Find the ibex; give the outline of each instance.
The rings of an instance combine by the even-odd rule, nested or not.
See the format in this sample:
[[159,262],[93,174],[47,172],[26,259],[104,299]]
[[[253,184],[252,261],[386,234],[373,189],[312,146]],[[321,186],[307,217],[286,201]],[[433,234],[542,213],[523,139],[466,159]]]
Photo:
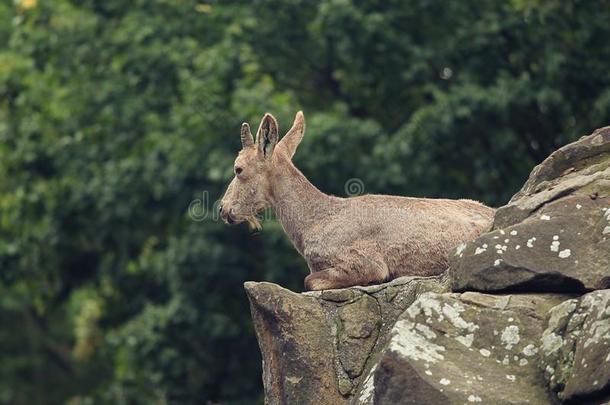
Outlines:
[[280,223],[297,250],[305,259],[311,272],[305,279],[305,289],[321,290],[384,282],[400,276],[428,276],[440,274],[447,269],[450,252],[461,243],[471,240],[486,228],[490,223],[494,210],[480,203],[470,200],[431,199],[381,195],[365,195],[343,198],[325,194],[316,188],[292,163],[292,158],[304,135],[305,125],[303,113],[298,111],[292,127],[278,143],[278,123],[270,113],[264,114],[254,140],[247,122],[241,125],[241,149],[234,163],[234,176],[219,206],[220,215],[226,223],[235,224],[246,221],[256,227],[261,227],[256,215],[268,207],[273,208]]

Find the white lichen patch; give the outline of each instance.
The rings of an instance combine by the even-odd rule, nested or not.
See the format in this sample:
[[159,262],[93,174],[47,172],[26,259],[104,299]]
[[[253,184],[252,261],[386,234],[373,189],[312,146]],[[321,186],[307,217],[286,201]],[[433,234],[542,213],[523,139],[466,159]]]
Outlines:
[[418,315],[423,311],[426,316],[430,317],[434,314],[439,314],[441,311],[441,305],[439,301],[431,294],[422,294],[407,310],[407,312],[411,318],[415,318]]
[[506,245],[502,245],[498,244],[495,247],[496,251],[498,254],[502,254],[507,250],[507,246]]
[[510,233],[510,235],[515,236],[519,233],[515,230],[512,230]]
[[523,348],[522,353],[526,356],[530,357],[536,355],[538,351],[537,347],[535,345],[531,344],[530,344]]
[[455,337],[455,340],[459,342],[465,346],[469,348],[471,347],[474,339],[474,334],[470,333],[472,334],[470,334],[463,336],[459,336]]
[[558,256],[563,259],[569,257],[571,255],[571,251],[570,249],[566,249],[559,252]]
[[437,335],[433,332],[431,328],[426,325],[417,323],[415,327],[418,331],[422,333],[427,339],[433,339],[437,337]]
[[461,317],[460,313],[465,311],[465,308],[458,304],[457,303],[452,306],[446,303],[442,306],[442,314],[448,319],[451,324],[457,328],[461,329],[466,330],[471,333],[479,329],[479,326],[471,322],[466,321]]
[[443,378],[439,381],[440,384],[445,385],[445,386],[450,384],[452,382],[449,379]]
[[519,360],[519,364],[520,366],[524,366],[528,364],[528,360],[524,358],[522,358]]
[[559,250],[560,242],[556,240],[552,242],[550,246],[550,250],[553,252],[558,252]]
[[375,389],[374,382],[374,375],[377,367],[375,364],[371,370],[368,375],[363,384],[361,393],[359,397],[360,403],[368,403],[374,393]]
[[433,373],[429,370],[425,370],[425,374],[431,376],[432,374]]
[[540,220],[550,221],[549,220],[551,219],[549,215],[543,214],[542,216],[541,214]]
[[470,402],[482,402],[482,400],[480,396],[473,395],[469,395],[468,400]]
[[552,332],[547,334],[546,330],[541,339],[542,347],[543,351],[547,356],[555,352],[560,349],[563,344],[563,338],[560,336]]
[[554,241],[556,241],[560,238],[559,237],[558,235],[554,235],[553,238]]
[[496,259],[494,262],[494,266],[499,266],[500,264],[503,260],[501,259]]
[[503,235],[505,235],[505,231],[504,230],[500,230],[500,234]]
[[[412,320],[424,313],[426,317],[426,323],[443,322],[450,324],[453,328],[442,327],[445,336],[452,338],[472,351],[471,347],[475,337],[474,332],[480,327],[474,323],[467,321],[461,316],[462,312],[466,311],[465,307],[458,302],[448,303],[442,303],[438,294],[432,293],[424,293],[407,309],[407,313]],[[429,326],[420,323],[401,320],[401,324],[396,326],[400,326],[405,342],[400,347],[396,346],[396,350],[402,350],[407,357],[412,358],[416,357],[429,362],[440,360],[443,356],[440,352],[446,351],[444,347],[432,342],[438,336]]]
[[526,244],[528,248],[533,248],[533,243],[536,241],[536,237],[531,237],[533,238],[528,239]]
[[491,354],[492,353],[488,350],[483,348],[479,350],[480,354],[485,357],[489,357]]
[[585,329],[587,332],[587,338],[584,342],[584,347],[585,349],[592,344],[597,344],[602,343],[606,345],[610,345],[610,321],[607,315],[607,310],[610,305],[610,297],[606,294],[591,293],[585,296],[581,302],[582,307],[586,308],[591,315],[596,314],[596,316],[591,316],[591,319],[585,323]]
[[487,251],[487,249],[482,247],[477,247],[475,250],[474,255],[478,255],[483,253]]
[[506,377],[509,381],[514,382],[516,380],[516,376],[514,375],[506,375]]
[[392,331],[393,336],[390,342],[389,349],[407,358],[414,360],[421,360],[427,362],[434,363],[445,358],[441,352],[445,352],[446,348],[430,341],[423,335],[418,332],[414,323],[407,320],[399,320],[395,325]]
[[579,209],[583,208],[582,207],[582,205],[580,204],[576,204],[576,208]]
[[610,225],[608,226],[607,226],[603,229],[602,233],[603,235],[610,234]]
[[519,330],[518,325],[508,325],[503,331],[501,335],[501,340],[507,350],[509,350],[520,341]]

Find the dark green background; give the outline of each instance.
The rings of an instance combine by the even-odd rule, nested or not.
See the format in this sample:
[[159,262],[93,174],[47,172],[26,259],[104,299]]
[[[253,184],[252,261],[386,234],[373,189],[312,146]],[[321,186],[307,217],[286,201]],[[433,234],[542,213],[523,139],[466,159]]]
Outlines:
[[437,197],[469,197],[497,206],[505,203],[524,181],[532,167],[558,147],[610,122],[610,5],[608,1],[547,0],[273,1],[199,3],[191,0],[3,0],[0,9],[0,404],[158,404],[255,403],[261,401],[260,358],[242,285],[245,280],[268,280],[299,290],[307,269],[274,220],[265,221],[263,232],[251,236],[246,226],[229,228],[211,217],[199,222],[189,217],[189,204],[207,194],[209,211],[232,176],[232,163],[239,146],[239,123],[249,121],[255,129],[264,111],[275,113],[284,132],[298,109],[304,109],[309,129],[294,161],[321,190],[343,196],[346,179],[361,178],[368,192]]

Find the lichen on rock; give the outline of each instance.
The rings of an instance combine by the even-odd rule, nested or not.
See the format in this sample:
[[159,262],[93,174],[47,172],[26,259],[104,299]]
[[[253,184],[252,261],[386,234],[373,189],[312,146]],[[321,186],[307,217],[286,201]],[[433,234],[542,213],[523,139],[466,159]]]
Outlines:
[[441,277],[404,277],[382,285],[297,294],[274,284],[247,282],[245,286],[250,301],[254,324],[263,357],[263,378],[266,399],[269,404],[295,403],[338,404],[346,403],[354,397],[356,387],[363,384],[367,374],[374,365],[378,350],[387,343],[389,332],[398,317],[423,291],[445,291],[447,284]]
[[578,299],[570,299],[551,309],[547,327],[543,334],[541,366],[550,389],[558,393],[559,398],[566,400],[580,400],[601,395],[606,390],[610,389],[610,290],[602,290],[587,294]]
[[[381,351],[379,364],[402,365],[394,368],[391,375],[382,367],[376,368],[373,376],[375,384],[365,386],[367,400],[359,403],[392,403],[393,398],[409,398],[410,403],[430,403],[438,397],[450,403],[467,403],[477,398],[484,403],[547,403],[549,399],[546,387],[537,377],[539,370],[532,356],[536,356],[537,350],[531,350],[539,341],[543,326],[541,321],[547,308],[559,303],[565,297],[556,295],[535,298],[536,305],[532,307],[532,296],[497,296],[475,293],[462,294],[446,293],[425,293],[420,296],[397,321],[391,332],[389,344]],[[511,392],[527,392],[527,399],[512,397]],[[413,390],[414,386],[427,388]]]
[[[497,210],[491,231],[480,236],[463,248],[461,255],[451,257],[452,288],[457,291],[472,290],[490,292],[514,291],[583,293],[595,289],[610,288],[610,228],[606,230],[610,223],[610,126],[559,149],[534,169],[525,185],[507,204]],[[488,249],[483,246],[496,247]]]

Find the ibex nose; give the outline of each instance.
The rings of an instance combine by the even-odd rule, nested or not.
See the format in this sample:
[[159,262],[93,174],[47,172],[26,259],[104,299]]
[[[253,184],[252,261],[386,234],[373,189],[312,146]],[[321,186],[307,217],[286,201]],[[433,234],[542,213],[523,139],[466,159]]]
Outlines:
[[234,218],[231,215],[231,209],[227,210],[223,210],[222,203],[218,208],[220,216],[226,223],[230,224],[234,224],[235,222]]

